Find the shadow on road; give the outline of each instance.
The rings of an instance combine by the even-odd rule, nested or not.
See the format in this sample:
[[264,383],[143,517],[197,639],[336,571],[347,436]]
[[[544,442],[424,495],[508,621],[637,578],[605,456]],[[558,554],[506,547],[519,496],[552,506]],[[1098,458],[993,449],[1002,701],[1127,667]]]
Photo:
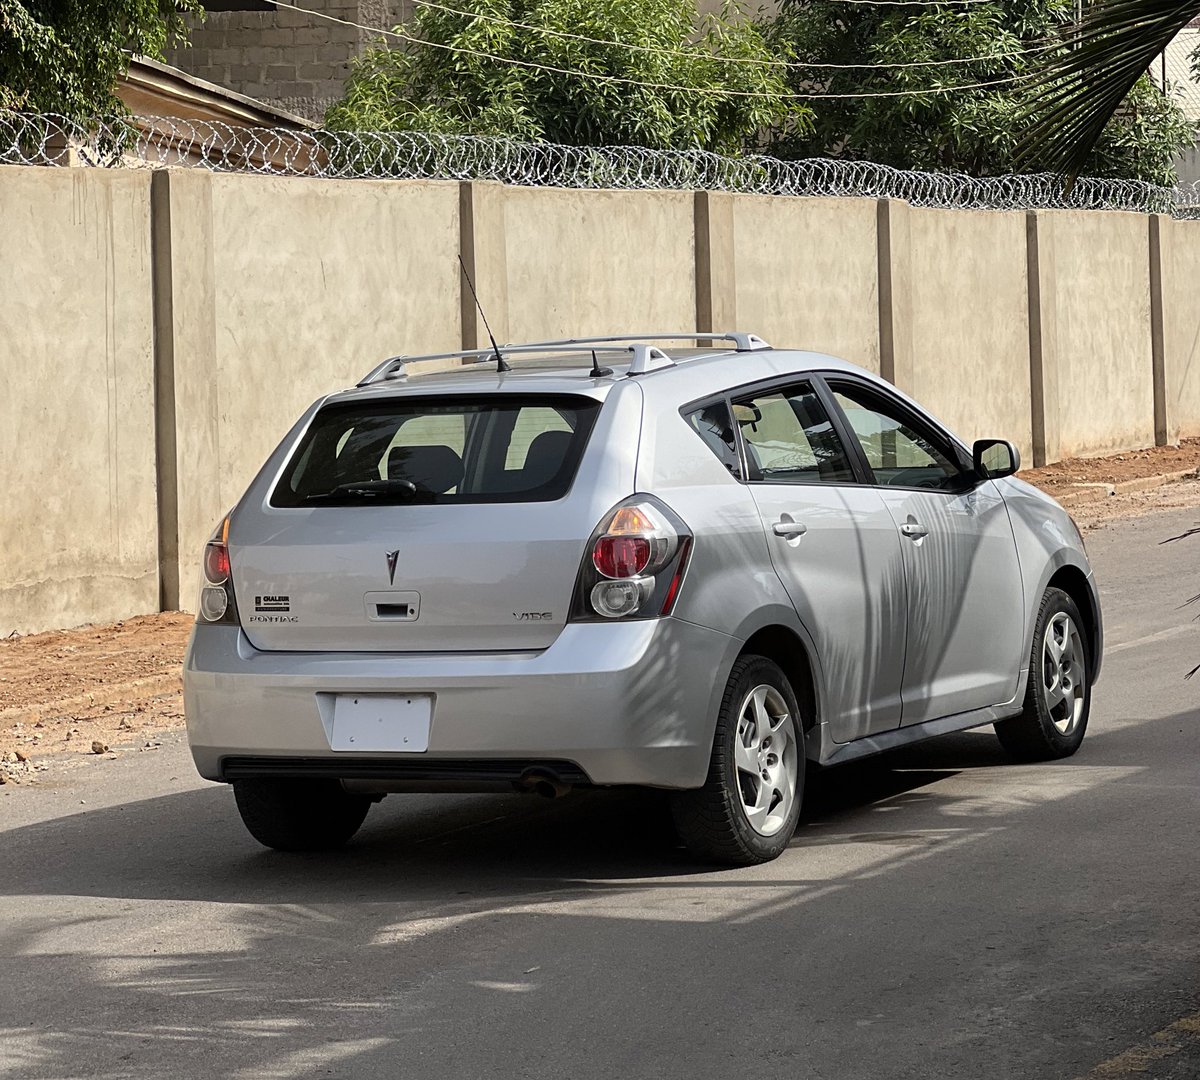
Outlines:
[[[227,790],[216,786],[7,830],[1,884],[0,1072],[17,1080],[54,1076],[243,1076],[675,1078],[725,1075],[735,1060],[788,1076],[853,1075],[859,1080],[932,1080],[967,1075],[1069,1077],[1103,1057],[1096,1024],[1139,1025],[1140,997],[1166,978],[1183,986],[1194,967],[1195,918],[1165,912],[1142,892],[1148,875],[1178,893],[1194,873],[1188,856],[1157,847],[1113,863],[1110,842],[1139,813],[1141,830],[1175,821],[1181,808],[1155,802],[1104,738],[1088,743],[1072,762],[1009,769],[989,732],[975,732],[817,775],[792,850],[777,862],[745,872],[695,866],[670,840],[660,794],[630,791],[581,793],[555,803],[522,796],[392,797],[375,809],[355,844],[338,855],[282,856],[259,849],[242,830]],[[745,1025],[735,1002],[753,1003],[757,1025],[773,1035],[767,1049]],[[1113,1001],[1110,1018],[1097,1020],[1096,1000]]]
[[[346,850],[330,854],[283,855],[261,849],[242,829],[228,788],[216,785],[27,826],[5,834],[10,874],[0,886],[0,893],[73,894],[150,899],[280,903],[342,901],[351,886],[357,900],[435,898],[464,888],[475,895],[533,896],[572,881],[643,880],[702,873],[720,879],[722,870],[697,864],[678,846],[670,823],[667,793],[633,789],[580,791],[556,801],[528,795],[390,796],[372,810],[363,829]],[[932,753],[887,756],[828,770],[810,770],[804,815],[793,846],[805,846],[808,829],[819,826],[825,842],[836,836],[841,818],[861,819],[879,805],[954,776],[960,768],[1005,763],[990,734],[970,733],[946,738]]]

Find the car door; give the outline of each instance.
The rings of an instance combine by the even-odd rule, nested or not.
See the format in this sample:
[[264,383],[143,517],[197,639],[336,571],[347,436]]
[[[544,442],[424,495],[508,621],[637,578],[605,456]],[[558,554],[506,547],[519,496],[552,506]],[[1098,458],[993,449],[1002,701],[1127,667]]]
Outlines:
[[1022,659],[1025,603],[1014,535],[1003,499],[993,483],[976,479],[964,454],[943,430],[886,390],[863,381],[830,377],[826,382],[850,432],[902,540],[908,601],[907,642],[903,681],[903,724],[908,725],[1009,701],[1015,696]]
[[810,380],[797,380],[790,384],[731,396],[745,477],[760,514],[774,568],[817,648],[824,689],[823,717],[834,740],[844,742],[899,726],[901,715],[901,693],[907,616],[901,540],[879,491],[859,482],[850,456]]

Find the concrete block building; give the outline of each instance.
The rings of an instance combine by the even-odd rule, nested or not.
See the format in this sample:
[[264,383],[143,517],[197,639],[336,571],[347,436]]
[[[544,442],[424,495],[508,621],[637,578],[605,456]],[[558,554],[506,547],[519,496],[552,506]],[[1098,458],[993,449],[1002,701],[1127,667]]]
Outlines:
[[[410,17],[413,6],[410,0],[289,0],[305,12],[278,7],[263,0],[205,0],[206,19],[193,26],[189,45],[171,50],[165,57],[167,63],[195,77],[224,86],[237,93],[312,120],[320,120],[328,106],[341,96],[351,60],[371,42],[373,34],[345,23],[388,29]],[[343,23],[320,16],[332,16]]]

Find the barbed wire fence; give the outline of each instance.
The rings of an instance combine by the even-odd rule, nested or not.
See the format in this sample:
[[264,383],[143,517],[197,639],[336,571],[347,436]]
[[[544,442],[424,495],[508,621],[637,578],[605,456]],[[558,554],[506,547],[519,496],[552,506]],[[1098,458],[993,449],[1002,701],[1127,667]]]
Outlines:
[[253,127],[167,117],[109,117],[87,125],[53,114],[0,113],[0,164],[118,168],[195,167],[213,171],[297,177],[486,180],[522,186],[639,190],[705,190],[762,195],[893,198],[923,207],[1007,210],[1046,208],[1124,210],[1200,219],[1200,183],[1168,187],[1132,180],[1082,178],[1066,192],[1058,178],[1044,173],[977,178],[959,173],[931,173],[839,159],[784,160],[762,155],[727,156],[698,150],[658,150],[635,147],[581,147],[489,137],[411,132],[360,132]]

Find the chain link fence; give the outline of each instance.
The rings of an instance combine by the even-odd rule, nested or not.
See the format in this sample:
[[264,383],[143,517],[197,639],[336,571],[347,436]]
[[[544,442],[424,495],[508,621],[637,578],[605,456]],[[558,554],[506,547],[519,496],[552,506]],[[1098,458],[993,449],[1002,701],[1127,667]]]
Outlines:
[[837,159],[783,160],[761,155],[725,156],[697,150],[668,151],[634,147],[578,147],[486,137],[445,135],[417,132],[357,132],[248,127],[164,117],[115,117],[84,125],[56,115],[0,113],[0,164],[148,168],[173,166],[205,168],[216,171],[346,179],[366,178],[486,180],[525,186],[643,190],[704,190],[771,195],[894,198],[925,207],[1010,210],[1048,208],[1124,210],[1200,218],[1200,184],[1166,187],[1130,180],[1080,178],[1068,192],[1048,173],[978,178],[956,173],[930,173]]

